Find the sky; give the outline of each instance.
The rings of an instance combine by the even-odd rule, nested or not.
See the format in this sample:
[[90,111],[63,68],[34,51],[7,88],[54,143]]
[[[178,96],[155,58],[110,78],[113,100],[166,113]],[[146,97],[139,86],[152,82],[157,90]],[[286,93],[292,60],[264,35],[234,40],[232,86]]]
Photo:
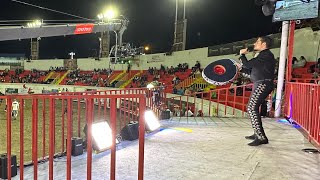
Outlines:
[[[272,23],[272,17],[266,17],[262,14],[261,7],[255,5],[253,0],[186,0],[186,17],[188,21],[187,34],[187,49],[199,48],[253,38],[259,36],[280,32],[280,23]],[[22,1],[60,11],[92,19],[95,19],[100,12],[106,7],[112,4],[118,8],[120,13],[125,16],[130,20],[130,24],[124,34],[123,41],[128,42],[136,46],[150,45],[152,52],[168,52],[171,48],[173,41],[175,13],[175,0],[20,0]],[[84,35],[42,38],[40,42],[40,59],[55,58],[67,58],[70,51],[76,52],[76,56],[81,57],[90,57],[99,47],[98,34]],[[0,21],[7,20],[30,20],[34,19],[55,20],[67,20],[76,18],[12,2],[11,0],[1,0],[0,7]],[[0,42],[0,53],[23,53],[28,57],[30,54],[30,40],[10,41]],[[113,37],[110,43],[114,42]]]

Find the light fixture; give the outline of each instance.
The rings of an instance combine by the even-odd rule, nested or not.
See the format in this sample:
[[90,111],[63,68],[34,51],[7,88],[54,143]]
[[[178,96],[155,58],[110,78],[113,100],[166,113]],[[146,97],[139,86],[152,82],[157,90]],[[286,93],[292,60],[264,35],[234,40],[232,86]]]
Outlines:
[[262,6],[262,11],[265,16],[269,16],[274,14],[275,12],[275,5],[278,0],[255,0],[255,4],[259,6]]
[[37,28],[41,27],[43,23],[42,24],[42,20],[36,20],[30,23],[27,23],[27,27],[32,28]]
[[149,89],[153,89],[154,87],[155,86],[151,83],[147,85],[148,90]]
[[[104,151],[108,149],[112,146],[112,139],[113,139],[112,135],[112,131],[108,123],[104,121],[100,121],[102,122],[96,122],[92,124],[92,137],[93,149],[99,151],[99,152]],[[87,129],[87,125],[85,125],[84,132],[86,136],[86,140],[88,138]],[[118,139],[115,137],[113,138],[116,138],[116,143],[119,143]]]
[[111,7],[112,8],[107,9],[107,10],[100,14],[97,15],[98,19],[102,20],[106,19],[107,20],[115,19],[113,18],[117,17],[117,10],[115,10],[115,9]]
[[145,51],[149,51],[150,49],[150,47],[149,46],[145,46],[144,50],[145,48]]
[[153,131],[159,128],[160,126],[159,120],[158,119],[155,114],[152,110],[149,110],[145,111],[145,118],[146,130],[151,131]]

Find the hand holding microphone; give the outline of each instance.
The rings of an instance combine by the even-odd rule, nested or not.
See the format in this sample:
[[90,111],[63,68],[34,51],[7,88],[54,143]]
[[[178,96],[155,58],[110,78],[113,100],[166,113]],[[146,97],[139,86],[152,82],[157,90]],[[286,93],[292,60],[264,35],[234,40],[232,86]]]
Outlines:
[[247,48],[243,49],[240,50],[236,55],[236,56],[239,55],[244,54],[248,54],[249,52],[253,52],[254,50],[254,46],[248,46]]
[[248,48],[244,48],[246,49],[241,49],[239,53],[240,55],[244,54],[248,54],[249,52]]

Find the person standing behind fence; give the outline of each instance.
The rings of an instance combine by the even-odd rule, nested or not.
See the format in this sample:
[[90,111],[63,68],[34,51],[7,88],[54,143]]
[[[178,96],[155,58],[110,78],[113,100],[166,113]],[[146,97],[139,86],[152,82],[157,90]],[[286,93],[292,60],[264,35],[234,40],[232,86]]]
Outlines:
[[19,107],[19,101],[18,103],[16,99],[14,99],[14,101],[12,103],[12,118],[13,116],[15,120],[16,119],[18,115]]

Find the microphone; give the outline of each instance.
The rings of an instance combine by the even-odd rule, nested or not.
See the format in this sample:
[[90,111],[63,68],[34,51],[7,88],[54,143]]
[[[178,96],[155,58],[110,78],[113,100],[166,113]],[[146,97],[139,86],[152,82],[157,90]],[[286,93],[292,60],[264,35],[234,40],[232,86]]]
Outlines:
[[[248,52],[253,52],[254,50],[254,46],[248,46],[247,49]],[[240,55],[240,52],[238,52],[234,55],[236,56]]]

